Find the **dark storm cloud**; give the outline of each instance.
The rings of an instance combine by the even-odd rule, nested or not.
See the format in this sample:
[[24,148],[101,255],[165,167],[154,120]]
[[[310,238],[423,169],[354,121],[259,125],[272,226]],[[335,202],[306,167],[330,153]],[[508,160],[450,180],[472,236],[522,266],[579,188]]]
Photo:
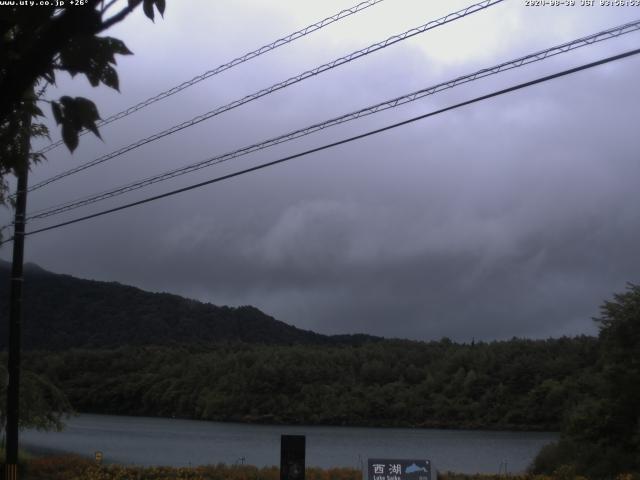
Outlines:
[[[147,289],[170,291],[220,304],[253,304],[278,318],[301,327],[329,333],[356,332],[423,339],[447,336],[462,340],[591,333],[598,305],[628,281],[638,281],[640,232],[638,177],[637,94],[632,89],[640,64],[634,59],[480,104],[288,164],[109,217],[29,238],[29,259],[52,270],[87,277],[131,283]],[[477,57],[456,43],[412,43],[279,93],[141,150],[138,154],[86,173],[78,183],[63,183],[31,199],[35,208],[118,184],[245,145],[248,139],[261,139],[543,47],[524,14],[511,4],[505,28],[514,45],[509,45],[496,28],[477,40],[496,50]],[[292,49],[293,66],[285,54],[239,70],[136,117],[135,126],[115,125],[104,133],[119,146],[283,78],[345,51],[337,41],[326,43],[326,53],[310,40],[306,50]],[[638,40],[633,38],[498,76],[380,115],[217,169],[205,170],[169,185],[175,187],[383,125],[620,50]],[[128,68],[155,71],[158,51],[125,62],[121,68],[133,91],[144,98],[142,85],[150,81],[161,89],[202,70],[202,52],[179,56],[179,44],[166,44],[174,63],[166,78],[128,74]],[[578,25],[557,16],[549,17],[551,44],[621,22],[619,17],[598,21],[579,12],[590,24]],[[77,160],[91,158],[115,146],[87,139]],[[53,157],[35,175],[43,179],[69,159]],[[151,30],[132,33],[143,52]],[[116,109],[130,101],[100,93]],[[221,38],[236,31],[228,24],[215,34]],[[361,46],[345,28],[345,44]],[[168,12],[164,34],[176,29]],[[194,27],[193,37],[203,42],[207,35]],[[226,44],[220,47],[228,59],[233,49]],[[479,20],[475,28],[486,29],[486,20]]]

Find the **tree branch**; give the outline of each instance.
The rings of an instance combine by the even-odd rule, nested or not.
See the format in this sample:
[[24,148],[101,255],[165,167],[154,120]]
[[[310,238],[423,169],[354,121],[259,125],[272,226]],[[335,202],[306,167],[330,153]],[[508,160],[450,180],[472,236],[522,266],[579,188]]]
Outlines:
[[89,0],[83,9],[68,8],[60,15],[49,19],[37,28],[38,33],[19,51],[18,59],[4,66],[7,73],[0,78],[0,90],[3,94],[0,98],[0,121],[6,120],[16,106],[16,99],[20,99],[26,90],[31,87],[42,74],[47,71],[56,55],[71,39],[83,35],[95,35],[100,33],[126,18],[143,0],[132,0],[127,7],[105,21],[101,17],[101,13],[96,10],[101,0]]
[[108,19],[103,21],[103,26],[100,31],[103,31],[109,28],[115,24],[118,23],[128,16],[143,0],[136,0],[135,2],[131,2],[128,6],[124,8],[119,12]]
[[104,1],[102,2],[103,4],[101,7],[101,14],[103,15],[116,3],[117,3],[118,0],[111,0],[105,7],[104,5]]

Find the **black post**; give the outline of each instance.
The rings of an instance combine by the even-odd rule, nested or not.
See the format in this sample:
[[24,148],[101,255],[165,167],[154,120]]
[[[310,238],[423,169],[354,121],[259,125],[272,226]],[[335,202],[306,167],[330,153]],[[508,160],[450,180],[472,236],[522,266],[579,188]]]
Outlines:
[[280,480],[304,480],[305,478],[305,435],[281,435],[281,453]]
[[29,161],[31,115],[27,106],[25,104],[25,116],[23,122],[24,135],[23,146],[24,163],[16,168],[17,183],[12,266],[10,293],[9,340],[8,365],[8,374],[9,378],[7,390],[6,457],[5,480],[18,480],[18,446],[19,412],[21,324],[22,316],[22,296],[25,222]]

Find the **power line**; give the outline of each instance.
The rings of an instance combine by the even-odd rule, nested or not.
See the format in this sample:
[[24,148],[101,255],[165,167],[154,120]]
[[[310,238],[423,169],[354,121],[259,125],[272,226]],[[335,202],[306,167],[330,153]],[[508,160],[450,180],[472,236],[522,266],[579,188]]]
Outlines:
[[[385,0],[368,0],[343,10],[335,14],[301,29],[245,54],[217,67],[156,95],[126,109],[97,122],[97,126],[101,127],[130,115],[156,102],[171,96],[202,81],[275,49],[285,45],[347,17],[380,3]],[[40,150],[39,153],[45,153],[63,144],[63,140],[58,140]],[[79,135],[87,134],[88,130],[82,130]]]
[[[437,110],[361,134],[269,162],[202,182],[113,208],[28,232],[24,235],[31,235],[59,228],[140,205],[236,177],[321,151],[368,137],[465,106],[555,79],[618,60],[635,55],[640,53],[639,48],[553,74],[522,83]],[[8,239],[0,243],[2,245],[12,239]]]
[[236,158],[314,133],[321,130],[369,115],[390,109],[478,79],[543,60],[550,57],[632,32],[640,30],[640,20],[628,23],[527,55],[444,82],[334,118],[257,143],[183,167],[175,169],[128,184],[120,187],[30,213],[27,220],[42,219],[130,192],[144,187]]
[[28,189],[33,191],[66,177],[107,161],[142,146],[202,122],[223,113],[319,74],[367,55],[442,25],[449,23],[497,4],[505,0],[483,0],[483,1],[425,24],[389,38],[310,70],[264,89],[198,116],[163,131],[150,136],[79,166],[61,173],[35,184]]

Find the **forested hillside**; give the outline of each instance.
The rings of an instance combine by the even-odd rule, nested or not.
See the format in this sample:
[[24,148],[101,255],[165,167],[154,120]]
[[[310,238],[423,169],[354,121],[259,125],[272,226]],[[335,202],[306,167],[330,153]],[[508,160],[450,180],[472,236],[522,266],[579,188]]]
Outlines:
[[[127,345],[148,345],[205,344],[215,342],[242,342],[287,345],[298,344],[360,343],[379,339],[366,335],[327,336],[296,328],[267,315],[256,308],[247,306],[237,308],[216,306],[165,293],[152,293],[121,284],[80,279],[67,275],[54,274],[28,263],[25,267],[23,339],[22,344],[25,349],[42,349],[57,350],[77,347],[106,348]],[[0,351],[7,348],[8,281],[10,269],[8,263],[0,261],[0,278],[7,279],[0,282]]]
[[[513,339],[509,341],[456,344],[447,339],[429,342],[390,340],[364,335],[328,336],[301,330],[276,320],[252,307],[219,307],[167,294],[154,294],[121,284],[90,281],[47,272],[34,265],[26,266],[24,340],[23,426],[56,427],[70,404],[77,412],[172,417],[208,420],[298,424],[549,430],[562,430],[560,441],[541,450],[532,467],[535,472],[550,473],[561,467],[603,479],[606,473],[638,470],[639,373],[638,360],[640,287],[630,284],[628,291],[603,304],[599,336],[536,340]],[[6,364],[6,331],[0,330],[0,365]],[[0,284],[0,311],[7,311],[7,283]],[[6,371],[0,367],[0,395],[6,382]],[[7,264],[0,264],[0,273],[8,277]],[[0,318],[1,328],[6,328],[6,318]]]
[[31,353],[24,359],[25,366],[38,373],[43,373],[61,388],[75,408],[81,412],[178,417],[213,420],[282,423],[395,426],[429,426],[463,428],[559,429],[563,416],[590,386],[590,371],[595,363],[596,341],[590,337],[538,341],[519,340],[461,345],[446,340],[428,343],[401,341],[387,341],[356,346],[271,346],[242,344],[204,347],[129,347],[106,351],[79,350],[48,353]]
[[[169,294],[155,294],[119,284],[85,280],[51,273],[31,264],[26,269],[24,339],[25,348],[41,350],[25,355],[24,366],[59,386],[77,411],[115,414],[161,416],[230,421],[352,425],[543,429],[559,429],[563,416],[589,388],[597,355],[596,338],[586,337],[531,341],[521,340],[464,345],[445,340],[430,343],[380,339],[365,335],[327,336],[289,326],[251,307],[229,308],[206,304]],[[0,290],[0,311],[7,312],[7,283]],[[1,334],[0,348],[6,348],[6,334]],[[0,264],[0,274],[7,273],[8,264]],[[7,322],[0,318],[3,329]]]

